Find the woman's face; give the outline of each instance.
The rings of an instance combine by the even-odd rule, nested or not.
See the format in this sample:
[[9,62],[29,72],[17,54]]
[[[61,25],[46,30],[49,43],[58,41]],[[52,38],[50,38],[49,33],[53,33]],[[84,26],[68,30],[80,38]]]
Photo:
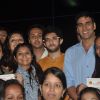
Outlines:
[[54,75],[50,73],[50,75],[49,73],[44,81],[43,85],[41,86],[41,90],[42,96],[43,96],[45,100],[61,100],[59,99],[63,96],[64,92],[63,86],[62,83],[59,78],[58,78]]
[[20,47],[17,52],[16,55],[15,60],[17,61],[18,65],[19,65],[25,69],[26,70],[29,68],[32,61],[32,54],[28,47],[22,46],[24,47]]
[[5,91],[5,95],[4,100],[24,100],[23,92],[22,91],[20,87],[21,86],[15,85],[11,85],[7,87]]
[[100,58],[100,38],[97,39],[95,45],[96,43],[96,53]]
[[99,100],[95,94],[93,93],[86,93],[82,96],[81,100]]
[[18,33],[12,33],[14,34],[10,37],[9,42],[9,47],[11,51],[12,53],[14,49],[19,43],[24,43],[24,40],[22,36]]

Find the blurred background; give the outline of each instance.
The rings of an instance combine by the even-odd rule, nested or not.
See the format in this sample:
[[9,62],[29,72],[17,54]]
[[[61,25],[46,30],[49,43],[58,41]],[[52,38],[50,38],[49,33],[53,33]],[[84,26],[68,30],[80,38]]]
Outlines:
[[26,36],[27,29],[30,25],[35,24],[41,24],[45,26],[49,25],[53,25],[58,27],[63,31],[64,37],[64,42],[62,46],[62,51],[64,51],[70,46],[78,42],[76,35],[75,24],[75,19],[74,19],[76,14],[82,11],[88,11],[93,14],[94,17],[97,25],[97,28],[96,33],[100,34],[100,13],[99,0],[0,0],[0,26],[4,26],[8,28],[10,32],[10,30],[18,30],[16,29],[23,31],[24,35],[25,33],[25,38]]

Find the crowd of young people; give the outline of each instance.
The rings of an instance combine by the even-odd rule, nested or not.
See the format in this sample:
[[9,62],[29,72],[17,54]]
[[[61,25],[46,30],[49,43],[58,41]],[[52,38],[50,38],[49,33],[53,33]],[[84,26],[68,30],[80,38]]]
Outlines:
[[100,94],[99,89],[98,89],[91,87],[87,87],[86,80],[88,78],[100,78],[100,35],[97,35],[95,31],[96,29],[96,23],[92,16],[87,12],[82,12],[76,16],[76,27],[77,33],[80,39],[79,38],[79,43],[76,44],[70,47],[63,54],[61,51],[61,45],[63,42],[63,32],[58,28],[54,26],[51,26],[45,27],[41,25],[32,25],[29,29],[27,33],[27,42],[24,38],[23,33],[19,31],[14,31],[9,34],[11,35],[8,35],[7,31],[2,28],[0,28],[0,73],[1,75],[8,74],[13,74],[15,75],[15,79],[8,80],[6,81],[0,80],[2,86],[0,86],[1,100],[92,100],[92,98],[95,98],[95,100],[100,100]]

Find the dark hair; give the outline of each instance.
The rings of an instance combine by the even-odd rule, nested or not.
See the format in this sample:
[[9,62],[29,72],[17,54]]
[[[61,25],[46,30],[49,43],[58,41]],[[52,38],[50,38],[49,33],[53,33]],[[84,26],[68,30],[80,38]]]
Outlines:
[[[43,84],[48,74],[52,74],[58,78],[59,80],[60,78],[61,83],[62,81],[63,89],[66,89],[67,86],[66,79],[64,72],[60,69],[56,67],[52,67],[47,69],[46,69],[43,74],[42,78],[42,82],[41,83]],[[60,99],[63,100],[65,98],[66,94],[67,91],[66,90],[62,98]],[[41,98],[44,100],[43,97]]]
[[95,59],[95,67],[94,71],[92,75],[93,78],[99,78],[100,76],[100,58],[97,54],[96,51],[96,40],[100,38],[100,35],[97,35],[95,41],[94,49]]
[[19,30],[14,30],[10,32],[10,36],[9,36],[10,38],[13,34],[18,33],[22,35],[23,37],[23,32]]
[[100,38],[100,34],[97,34],[95,40],[96,43],[96,40]]
[[18,30],[13,30],[15,31],[11,31],[9,36],[8,37],[8,41],[9,41],[12,35],[18,33],[16,34],[20,34],[23,38],[24,41],[24,39],[23,32]]
[[41,68],[36,61],[35,54],[34,56],[33,50],[31,45],[27,43],[23,43],[18,45],[17,45],[14,50],[13,54],[16,58],[16,55],[20,47],[27,47],[30,51],[33,57],[32,60],[31,65],[33,65],[35,67],[36,73],[37,76],[40,83],[41,83],[41,79],[43,79],[41,77],[43,76],[41,76],[43,72]]
[[82,100],[82,96],[87,93],[92,93],[96,95],[98,99],[99,100],[100,100],[100,90],[96,88],[92,87],[87,87],[85,88],[80,92],[78,100]]
[[56,26],[50,26],[50,25],[46,27],[45,33],[43,37],[44,41],[45,39],[45,38],[48,33],[52,33],[52,32],[56,33],[57,36],[61,38],[63,38],[63,33],[60,28],[59,28]]
[[2,96],[3,98],[3,93],[5,81],[1,79],[0,80],[0,100],[1,100]]
[[4,27],[5,26],[0,26],[0,31],[5,31],[7,35],[5,41],[2,43],[2,42],[1,40],[2,45],[4,46],[2,46],[3,48],[3,52],[4,52],[8,51],[5,49],[7,49],[7,45],[6,44],[8,39],[9,31],[8,33],[8,28]]
[[9,71],[14,71],[11,73],[14,73],[16,69],[16,66],[12,59],[10,59],[9,55],[3,55],[3,56],[0,61],[0,67],[2,74],[6,74],[5,73],[2,68],[4,66],[5,67],[9,67]]
[[4,31],[8,32],[8,28],[3,26],[0,26],[0,31]]
[[12,36],[12,35],[17,34],[21,35],[24,41],[25,42],[23,34],[24,33],[18,30],[14,30],[10,32],[5,44],[7,45],[5,45],[6,49],[5,47],[6,51],[5,49],[6,53],[7,54],[12,55],[12,53],[9,47],[9,41]]
[[23,94],[24,99],[25,97],[25,91],[23,86],[15,79],[11,79],[6,81],[5,81],[3,93],[3,99],[5,97],[5,93],[7,88],[8,87],[12,85],[16,85],[20,87]]
[[0,46],[2,50],[4,56],[5,53],[4,46],[5,45],[1,43],[1,40],[0,42]]
[[78,19],[81,17],[90,17],[93,23],[95,22],[94,18],[93,17],[92,13],[91,13],[87,11],[83,11],[83,12],[78,13],[75,18],[76,24],[77,24]]
[[37,28],[41,30],[42,31],[42,35],[43,35],[45,31],[45,27],[43,25],[39,24],[33,24],[35,25],[31,25],[28,29],[28,33],[27,31],[28,35],[29,38],[30,32],[33,28]]

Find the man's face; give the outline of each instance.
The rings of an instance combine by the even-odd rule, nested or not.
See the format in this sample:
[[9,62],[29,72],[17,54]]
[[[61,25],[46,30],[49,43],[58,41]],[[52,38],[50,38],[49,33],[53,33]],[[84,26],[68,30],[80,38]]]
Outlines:
[[51,32],[53,33],[48,33],[45,37],[45,45],[48,51],[51,52],[55,52],[59,50],[60,48],[61,43],[62,45],[62,39],[55,34],[57,33]]
[[37,28],[32,28],[34,29],[31,29],[29,36],[29,42],[33,47],[34,48],[39,48],[43,47],[43,45],[42,34],[43,34],[41,29]]
[[7,32],[3,30],[0,30],[0,39],[1,43],[4,43],[7,37]]
[[89,39],[95,36],[95,34],[94,30],[96,29],[96,25],[95,24],[90,17],[87,17],[83,16],[85,17],[80,17],[77,22],[77,33],[80,34],[82,40],[83,39]]

